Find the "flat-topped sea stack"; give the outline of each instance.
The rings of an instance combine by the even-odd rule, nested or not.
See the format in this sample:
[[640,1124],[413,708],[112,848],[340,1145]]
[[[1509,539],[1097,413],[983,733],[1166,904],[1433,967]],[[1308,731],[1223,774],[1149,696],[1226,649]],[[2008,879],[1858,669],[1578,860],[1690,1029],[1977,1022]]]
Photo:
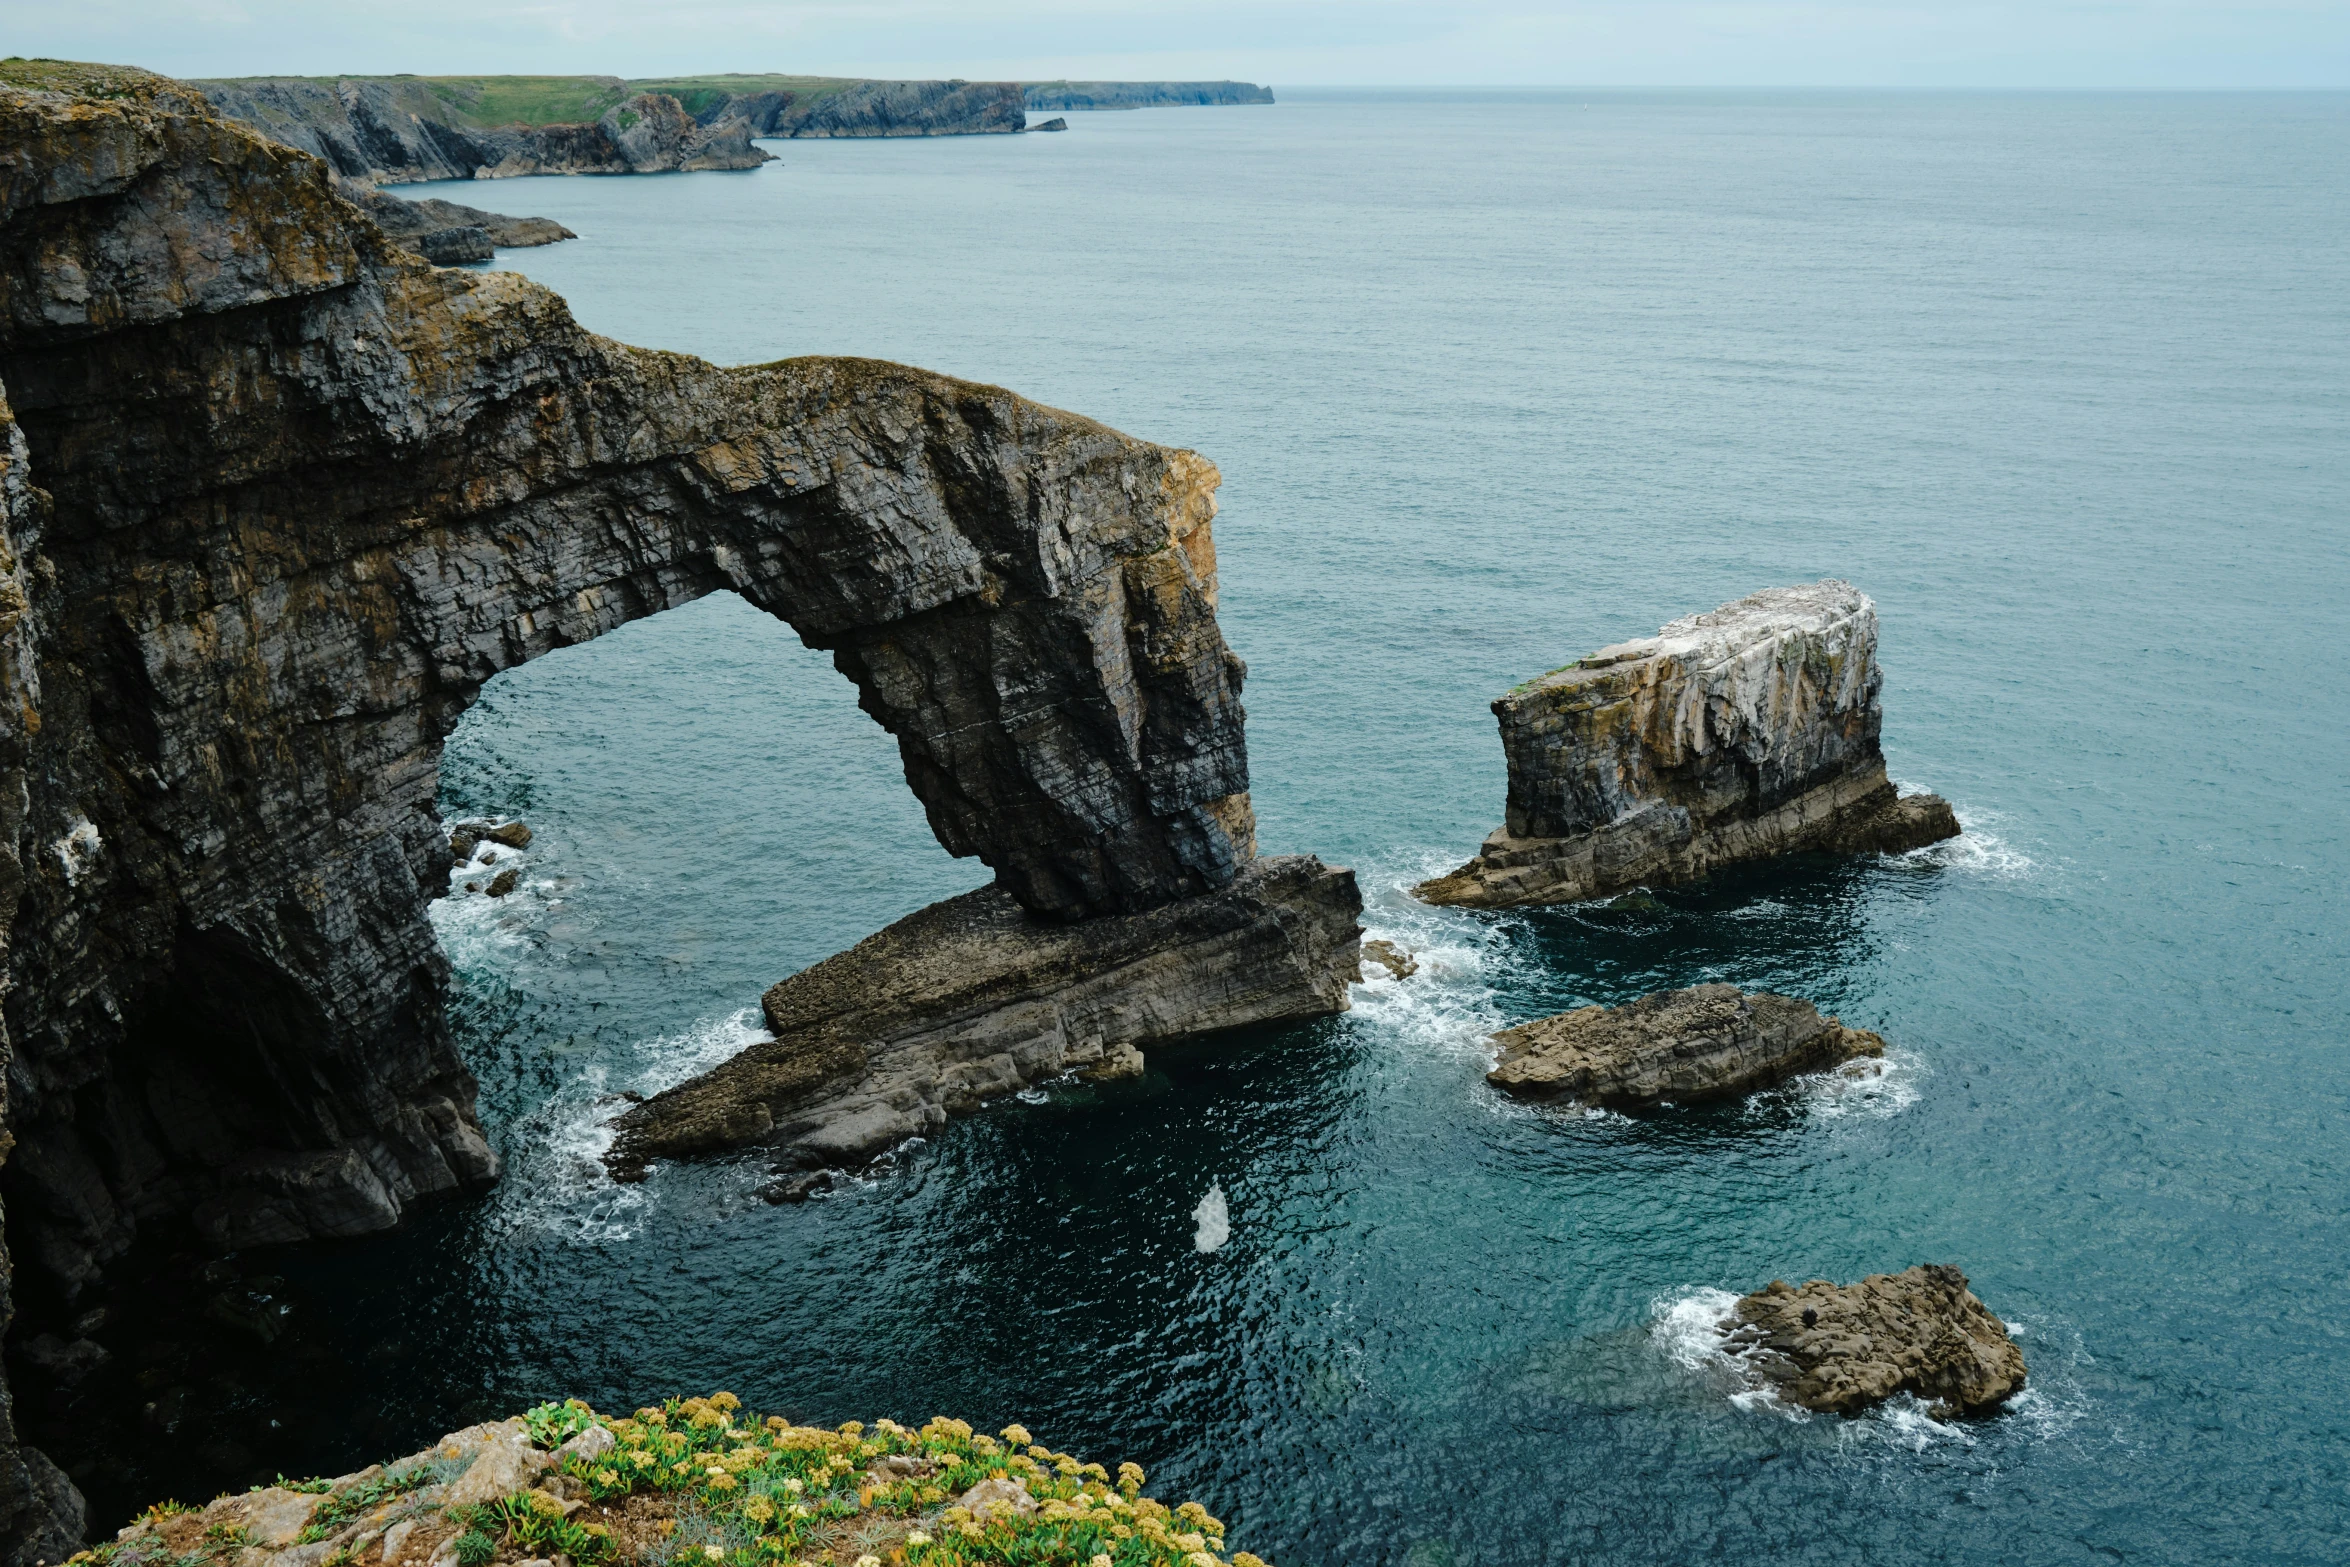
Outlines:
[[1966,1276],[1956,1267],[1923,1264],[1894,1275],[1872,1275],[1848,1287],[1817,1279],[1797,1288],[1778,1281],[1740,1299],[1720,1325],[1728,1343],[1774,1383],[1781,1399],[1818,1412],[1854,1416],[1902,1392],[1929,1402],[1936,1417],[1985,1415],[1994,1412],[2026,1385],[2026,1363],[2003,1323],[1971,1292]]
[[1901,852],[1957,835],[1960,826],[1947,803],[1933,795],[1898,796],[1884,769],[1875,607],[1848,582],[1773,589],[1664,626],[1656,636],[1618,644],[1514,689],[1494,703],[1509,768],[1505,821],[1471,862],[1414,890],[1431,903],[1492,907],[1576,901],[1639,886],[1690,881],[1724,865],[1792,853]]
[[1036,921],[998,888],[985,888],[928,907],[769,989],[761,1005],[772,1038],[620,1115],[606,1165],[621,1179],[641,1178],[649,1161],[756,1144],[776,1147],[792,1167],[850,1166],[998,1096],[1069,1071],[1097,1080],[1140,1074],[1143,1048],[1208,1032],[1342,1012],[1358,969],[1360,897],[1352,873],[1306,855],[1257,859],[1225,888],[1145,913],[1064,924]]
[[1885,1041],[1874,1032],[1846,1027],[1804,1000],[1768,993],[1743,993],[1728,983],[1651,994],[1619,1008],[1585,1007],[1512,1028],[1494,1036],[1501,1053],[1487,1080],[1506,1091],[1525,1097],[1562,1099],[1601,1108],[1629,1109],[1743,1095],[1807,1073],[1825,1071],[1858,1056],[1882,1056]]

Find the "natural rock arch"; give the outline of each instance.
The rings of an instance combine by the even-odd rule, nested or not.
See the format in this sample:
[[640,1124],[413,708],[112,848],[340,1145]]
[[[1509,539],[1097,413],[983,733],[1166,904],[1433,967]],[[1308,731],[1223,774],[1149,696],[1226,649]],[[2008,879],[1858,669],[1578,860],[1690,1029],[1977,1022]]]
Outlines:
[[219,1235],[258,1241],[379,1227],[414,1196],[495,1173],[440,1009],[446,969],[424,914],[448,864],[433,798],[442,737],[497,671],[724,586],[786,619],[855,681],[950,852],[981,857],[1032,914],[1058,920],[1149,910],[1229,883],[1253,853],[1238,663],[1216,627],[1212,465],[1002,391],[875,361],[813,358],[739,370],[619,345],[580,330],[558,297],[516,276],[438,270],[399,250],[330,190],[324,166],[233,125],[160,78],[62,76],[42,92],[0,87],[0,386],[0,498],[7,506],[0,579],[0,912],[8,945],[8,1240],[45,1292],[69,1298],[145,1219],[186,1210]]

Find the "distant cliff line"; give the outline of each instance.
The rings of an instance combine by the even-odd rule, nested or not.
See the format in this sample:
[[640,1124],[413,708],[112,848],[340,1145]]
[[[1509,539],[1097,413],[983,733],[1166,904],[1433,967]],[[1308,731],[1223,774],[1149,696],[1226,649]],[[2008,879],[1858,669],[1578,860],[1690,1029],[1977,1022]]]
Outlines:
[[1042,111],[1126,110],[1152,107],[1269,105],[1276,101],[1269,87],[1237,81],[1186,82],[1075,82],[1063,80],[1047,83],[1026,83],[1024,97],[1026,109]]
[[344,177],[378,184],[551,173],[630,173],[752,168],[771,159],[752,139],[1016,134],[1026,129],[1026,109],[1082,110],[1272,102],[1270,89],[1238,82],[1050,82],[891,81],[753,74],[628,80],[614,77],[441,77],[239,78],[193,82],[219,111],[287,145],[320,157]]

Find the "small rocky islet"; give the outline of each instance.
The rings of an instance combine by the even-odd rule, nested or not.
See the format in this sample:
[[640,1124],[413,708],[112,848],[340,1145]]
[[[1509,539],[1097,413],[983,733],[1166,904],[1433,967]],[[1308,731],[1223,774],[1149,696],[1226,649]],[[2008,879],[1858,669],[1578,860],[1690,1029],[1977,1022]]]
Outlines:
[[1495,1036],[1500,1053],[1487,1081],[1516,1096],[1567,1101],[1605,1109],[1645,1108],[1744,1095],[1796,1076],[1832,1069],[1858,1057],[1883,1055],[1883,1037],[1822,1016],[1808,1001],[1769,993],[1743,993],[1730,984],[1716,983],[1645,996],[1620,1008],[1585,1007],[1505,1030]]
[[1739,1300],[1718,1326],[1725,1349],[1748,1359],[1784,1401],[1818,1412],[1855,1416],[1904,1393],[1919,1398],[1934,1418],[1977,1417],[1994,1413],[2026,1385],[2026,1365],[2005,1324],[1974,1295],[1959,1268],[1922,1264],[1895,1275],[1872,1275],[1847,1287],[1816,1279],[1798,1288],[1777,1280]]
[[724,1391],[605,1417],[577,1399],[449,1433],[420,1452],[332,1479],[284,1480],[194,1506],[160,1502],[100,1546],[71,1557],[74,1567],[662,1567],[680,1563],[767,1567],[957,1567],[1016,1562],[1032,1567],[1264,1567],[1259,1557],[1227,1547],[1224,1524],[1195,1501],[1171,1507],[1143,1495],[1144,1470],[1129,1462],[1112,1471],[1038,1443],[1018,1424],[992,1437],[945,1416],[912,1429],[887,1418],[823,1429],[748,1413]]

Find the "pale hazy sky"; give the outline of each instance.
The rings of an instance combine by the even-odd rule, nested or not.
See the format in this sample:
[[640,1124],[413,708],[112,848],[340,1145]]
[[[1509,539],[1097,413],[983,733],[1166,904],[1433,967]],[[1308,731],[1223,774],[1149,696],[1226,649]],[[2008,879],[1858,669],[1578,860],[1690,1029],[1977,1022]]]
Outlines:
[[0,52],[126,62],[178,75],[532,72],[640,75],[717,71],[774,71],[877,76],[1235,78],[1285,84],[1857,85],[2031,87],[2350,87],[2350,0],[2041,0],[1550,0],[1209,0],[1030,0],[830,0],[0,0]]

